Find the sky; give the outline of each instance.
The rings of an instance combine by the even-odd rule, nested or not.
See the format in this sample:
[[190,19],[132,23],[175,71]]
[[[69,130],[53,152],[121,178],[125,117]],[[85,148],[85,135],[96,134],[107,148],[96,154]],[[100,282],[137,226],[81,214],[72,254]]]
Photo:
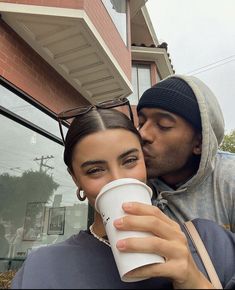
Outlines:
[[235,0],[148,0],[146,5],[159,42],[167,42],[171,61],[174,69],[177,74],[184,74],[193,75],[199,78],[207,84],[216,95],[224,115],[226,134],[230,133],[235,127]]

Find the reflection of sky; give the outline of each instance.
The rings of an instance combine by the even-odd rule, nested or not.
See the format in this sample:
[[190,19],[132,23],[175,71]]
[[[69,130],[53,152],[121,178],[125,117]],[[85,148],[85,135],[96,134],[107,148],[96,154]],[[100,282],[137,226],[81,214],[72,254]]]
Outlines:
[[[23,172],[28,170],[39,171],[40,167],[41,158],[44,157],[42,169],[52,176],[54,181],[60,185],[54,194],[63,194],[62,204],[63,206],[72,205],[78,202],[76,195],[76,187],[73,182],[71,177],[68,173],[65,165],[63,161],[63,146],[62,146],[31,130],[1,115],[0,120],[1,122],[0,141],[0,174],[7,173],[16,176],[21,176]],[[34,107],[1,86],[0,87],[0,105],[1,105],[26,119],[47,130],[51,133],[59,136],[57,122]],[[44,158],[52,156],[54,158]],[[53,197],[49,199],[53,201]]]
[[[49,157],[53,156],[53,158],[44,159],[42,169],[44,170],[50,175],[52,174],[54,181],[60,185],[54,194],[63,194],[63,203],[73,205],[76,201],[76,187],[73,182],[72,179],[68,173],[63,161],[63,147],[32,131],[3,116],[0,116],[1,124],[1,137],[0,150],[1,154],[0,167],[0,174],[5,173],[9,173],[10,175],[21,176],[23,172],[28,170],[39,171],[40,169],[41,157]],[[52,170],[46,166],[53,167]]]
[[40,110],[35,107],[34,107],[27,102],[20,98],[10,91],[4,87],[0,85],[0,105],[29,121],[40,127],[44,129],[46,128],[47,131],[59,137],[60,137],[59,129],[57,121],[52,119],[52,118],[47,115],[42,113]]
[[102,0],[104,5],[105,6],[113,21],[123,40],[126,45],[127,40],[126,21],[127,21],[126,12],[126,1],[124,0]]

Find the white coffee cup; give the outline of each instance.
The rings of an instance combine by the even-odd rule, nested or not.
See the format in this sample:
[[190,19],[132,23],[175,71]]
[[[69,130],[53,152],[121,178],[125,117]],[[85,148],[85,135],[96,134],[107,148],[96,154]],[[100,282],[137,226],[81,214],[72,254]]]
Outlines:
[[125,274],[132,270],[145,265],[156,263],[163,263],[165,262],[164,258],[153,253],[125,253],[118,250],[116,246],[117,241],[125,238],[134,237],[139,237],[154,236],[150,233],[133,231],[118,231],[113,225],[114,220],[127,215],[122,208],[122,204],[125,202],[139,202],[151,205],[152,190],[144,183],[136,179],[128,178],[123,178],[111,182],[105,185],[101,190],[96,198],[95,207],[97,211],[101,214],[105,228],[111,247],[122,282],[133,282],[147,279],[145,278],[126,278]]

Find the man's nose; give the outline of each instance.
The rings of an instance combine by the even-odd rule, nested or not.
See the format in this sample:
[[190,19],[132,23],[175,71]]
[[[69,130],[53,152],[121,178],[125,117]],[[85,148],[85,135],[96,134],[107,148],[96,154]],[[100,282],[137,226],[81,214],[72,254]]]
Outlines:
[[146,123],[144,124],[143,125],[139,130],[139,132],[144,143],[147,142],[152,143],[154,140],[156,136],[155,137],[154,129],[152,124],[148,122],[144,122]]

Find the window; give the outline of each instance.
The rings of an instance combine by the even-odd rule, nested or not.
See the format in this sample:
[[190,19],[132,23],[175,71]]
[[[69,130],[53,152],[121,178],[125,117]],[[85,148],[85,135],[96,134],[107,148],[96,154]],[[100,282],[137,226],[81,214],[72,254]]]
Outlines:
[[[8,261],[14,262],[25,258],[29,252],[39,247],[64,240],[81,229],[86,229],[87,225],[88,206],[86,202],[81,203],[76,196],[76,187],[63,162],[63,147],[59,138],[59,131],[57,121],[30,103],[20,97],[21,93],[17,94],[4,84],[0,86],[0,120],[1,124],[0,141],[0,153],[1,157],[0,164],[0,236],[4,238],[0,240],[0,256],[7,259],[0,261],[0,271],[4,271],[9,269],[9,265]],[[4,253],[1,252],[4,247]]]
[[132,78],[133,92],[128,98],[130,101],[131,105],[137,105],[139,100],[141,96],[145,90],[151,87],[151,66],[149,65],[137,64],[133,64],[132,67]]
[[127,5],[126,0],[102,0],[104,5],[105,6],[113,21],[123,40],[126,45],[127,45],[127,12],[126,14],[127,9]]
[[34,106],[33,106],[28,102],[24,100],[4,86],[0,86],[0,105],[19,116],[34,124],[42,129],[47,128],[47,131],[55,135],[60,138],[60,134],[58,126],[57,121],[53,119],[49,116],[47,114],[43,114],[41,110],[40,110]]

